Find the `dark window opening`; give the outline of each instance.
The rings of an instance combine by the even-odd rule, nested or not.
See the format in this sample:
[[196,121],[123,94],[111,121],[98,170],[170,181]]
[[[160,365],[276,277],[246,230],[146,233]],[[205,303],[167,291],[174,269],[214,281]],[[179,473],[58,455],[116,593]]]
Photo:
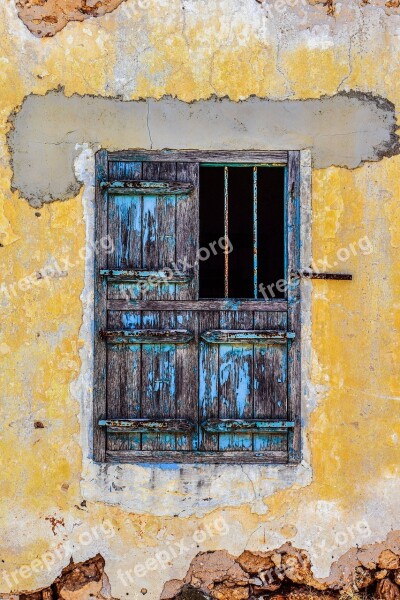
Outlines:
[[200,298],[285,298],[284,284],[280,281],[285,280],[285,197],[284,193],[285,169],[281,167],[255,166],[213,166],[205,165],[200,167],[200,229],[199,292]]

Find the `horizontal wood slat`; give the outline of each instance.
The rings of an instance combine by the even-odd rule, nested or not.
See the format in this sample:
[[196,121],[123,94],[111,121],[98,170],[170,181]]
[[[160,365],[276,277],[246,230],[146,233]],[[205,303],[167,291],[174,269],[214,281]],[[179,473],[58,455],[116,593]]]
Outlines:
[[296,334],[287,331],[271,330],[210,330],[201,334],[201,338],[208,343],[219,344],[245,344],[280,343],[286,343],[288,339],[293,339]]
[[193,279],[193,275],[175,271],[169,268],[154,270],[142,269],[128,270],[106,269],[100,269],[100,276],[106,278],[111,282],[147,283],[156,284],[170,283],[183,284],[188,283]]
[[108,432],[117,433],[126,433],[130,432],[139,433],[146,433],[150,432],[155,433],[189,433],[195,431],[195,425],[190,421],[182,419],[166,419],[162,420],[144,419],[111,419],[109,420],[100,420],[98,424],[102,427],[106,427]]
[[108,331],[101,331],[99,335],[109,343],[116,344],[179,344],[186,343],[193,339],[193,333],[187,330],[169,329],[140,329],[136,330]]
[[138,150],[120,151],[110,152],[108,155],[110,162],[117,161],[140,161],[187,162],[206,163],[210,162],[221,163],[234,163],[238,164],[243,163],[266,164],[270,165],[273,164],[285,165],[288,161],[288,152],[280,150],[261,151],[251,150],[245,152],[241,151],[216,151],[182,150],[173,150],[165,149],[160,151]]
[[234,311],[267,312],[287,312],[287,302],[283,300],[270,301],[236,300],[177,300],[173,301],[151,300],[109,300],[107,306],[109,310],[129,311],[134,310],[142,311],[163,310],[188,311]]
[[189,183],[173,181],[145,181],[104,181],[100,183],[101,188],[106,189],[110,192],[114,192],[119,194],[126,193],[137,195],[189,195],[193,189],[193,185]]
[[233,433],[242,431],[248,433],[265,433],[263,432],[275,433],[286,432],[286,430],[294,427],[296,423],[289,421],[259,420],[250,419],[210,419],[201,424],[202,429],[210,433]]
[[224,452],[222,457],[220,452],[208,452],[204,451],[200,452],[186,451],[160,451],[154,450],[128,451],[106,451],[106,458],[107,462],[118,463],[182,463],[196,464],[207,463],[221,463],[238,465],[259,463],[264,464],[283,464],[288,462],[288,453],[284,451],[278,451],[270,450],[263,452],[242,452],[238,451],[228,452]]

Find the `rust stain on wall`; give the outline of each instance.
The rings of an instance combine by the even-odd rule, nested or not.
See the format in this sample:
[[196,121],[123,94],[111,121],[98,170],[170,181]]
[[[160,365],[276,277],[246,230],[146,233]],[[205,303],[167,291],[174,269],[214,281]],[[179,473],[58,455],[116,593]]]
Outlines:
[[101,16],[114,10],[120,5],[123,0],[17,0],[16,4],[19,16],[31,33],[38,37],[52,37],[64,28],[70,21],[83,21],[88,18]]

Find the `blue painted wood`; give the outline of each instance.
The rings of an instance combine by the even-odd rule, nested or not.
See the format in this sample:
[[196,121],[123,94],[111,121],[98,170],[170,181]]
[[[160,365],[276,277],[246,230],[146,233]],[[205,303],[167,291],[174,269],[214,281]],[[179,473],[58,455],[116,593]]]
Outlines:
[[272,433],[286,432],[286,430],[295,426],[294,421],[279,421],[267,420],[245,419],[211,419],[201,423],[201,427],[205,432],[220,433],[236,432],[257,433],[273,432]]
[[[108,255],[108,270],[124,271],[132,267],[141,267],[142,225],[142,204],[140,196],[132,196],[110,195],[108,202],[108,234],[113,244],[113,250]],[[129,284],[121,282],[117,284],[111,282],[108,295],[110,300],[134,299],[141,300],[141,286],[135,283]]]
[[107,189],[110,194],[115,193],[133,195],[161,195],[165,196],[170,194],[177,195],[188,195],[193,189],[193,185],[189,183],[183,183],[172,181],[105,181],[100,184],[100,188]]
[[210,330],[201,334],[201,338],[209,343],[218,344],[224,344],[228,343],[233,344],[250,344],[254,343],[261,344],[286,344],[288,339],[292,339],[296,336],[294,333],[285,331],[263,330],[249,330],[245,331],[237,330]]

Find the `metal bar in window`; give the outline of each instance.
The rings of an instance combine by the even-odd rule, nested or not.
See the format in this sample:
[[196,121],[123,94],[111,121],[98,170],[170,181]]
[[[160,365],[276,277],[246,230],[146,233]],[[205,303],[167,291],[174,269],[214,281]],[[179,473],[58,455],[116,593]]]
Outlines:
[[224,168],[224,238],[225,242],[224,251],[224,297],[227,298],[229,297],[229,262],[228,247],[229,233],[228,202],[228,168],[226,165]]
[[254,293],[254,298],[257,299],[258,295],[258,222],[257,185],[257,169],[256,165],[253,169],[253,271]]

